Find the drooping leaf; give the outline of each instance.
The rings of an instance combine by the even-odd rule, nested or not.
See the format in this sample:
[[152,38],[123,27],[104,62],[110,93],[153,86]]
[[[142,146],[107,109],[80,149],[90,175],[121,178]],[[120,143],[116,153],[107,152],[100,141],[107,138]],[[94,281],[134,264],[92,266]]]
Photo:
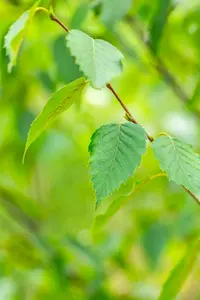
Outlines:
[[93,135],[89,146],[91,174],[93,184],[96,194],[97,205],[99,205],[102,199],[104,198],[120,187],[120,185],[126,181],[133,173],[136,168],[140,164],[142,156],[146,149],[146,134],[144,130],[141,126],[132,123],[118,124],[113,123],[100,127]]
[[112,78],[120,74],[122,70],[122,66],[121,62],[123,55],[113,46],[107,42],[102,40],[92,38],[86,34],[78,30],[71,30],[67,38],[67,45],[70,50],[72,55],[76,58],[76,62],[85,75],[91,82],[94,88],[101,88],[107,84]]
[[4,42],[4,46],[6,50],[8,57],[9,57],[8,72],[11,72],[13,67],[16,63],[17,58],[20,47],[24,39],[28,26],[34,15],[36,7],[37,7],[40,1],[37,1],[32,7],[30,10],[26,11],[18,18],[16,22],[12,24],[8,32],[5,37]]
[[84,78],[80,78],[75,81],[61,88],[60,90],[53,94],[44,107],[42,111],[37,117],[32,124],[29,132],[25,148],[24,156],[23,161],[26,153],[31,144],[36,140],[43,131],[45,129],[57,119],[60,115],[63,112],[67,109],[72,105],[74,101],[76,101],[83,89],[87,82]]
[[106,26],[111,27],[112,27],[125,16],[131,7],[133,0],[102,0],[102,4],[101,19],[105,24]]
[[161,0],[157,1],[157,8],[153,17],[152,22],[150,28],[150,36],[151,46],[152,50],[156,53],[158,48],[159,43],[163,33],[164,28],[166,24],[169,11],[171,3],[171,0],[159,1]]
[[199,254],[200,246],[200,242],[196,241],[188,250],[183,258],[178,264],[172,271],[169,277],[165,283],[163,287],[163,289],[159,298],[159,300],[163,300],[176,299],[176,297],[179,293],[184,283],[191,272],[193,268]]
[[159,222],[155,222],[149,226],[145,229],[143,234],[141,238],[141,240],[143,247],[148,259],[148,261],[151,267],[154,268],[156,267],[160,257],[168,241],[169,237],[169,233],[168,228],[166,225]]
[[200,192],[200,155],[194,152],[191,146],[185,142],[177,138],[172,137],[168,136],[161,136],[153,142],[154,153],[160,164],[161,169],[166,172],[170,180],[180,185],[182,185],[193,193],[198,195]]

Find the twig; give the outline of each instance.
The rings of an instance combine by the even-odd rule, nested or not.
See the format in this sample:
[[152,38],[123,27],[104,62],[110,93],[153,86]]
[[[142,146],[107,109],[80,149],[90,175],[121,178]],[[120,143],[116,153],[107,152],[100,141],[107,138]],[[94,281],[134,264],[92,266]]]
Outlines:
[[68,33],[69,33],[69,29],[64,25],[65,24],[61,22],[56,16],[53,11],[52,6],[50,6],[49,13],[50,18],[51,20],[56,22],[58,24]]
[[187,189],[183,186],[183,187],[186,191],[198,204],[199,205],[200,205],[200,201],[199,200],[191,191]]
[[[107,88],[111,91],[118,101],[123,108],[126,113],[128,116],[130,121],[135,124],[138,124],[138,122],[134,119],[132,115],[128,109],[119,96],[110,83],[108,83],[107,86]],[[50,7],[50,16],[51,20],[55,21],[57,23],[68,33],[69,33],[69,29],[56,17],[53,11],[52,7]],[[188,190],[184,187],[183,187],[194,200],[200,205],[200,201],[198,199],[192,192]],[[154,138],[147,133],[147,136],[150,142],[153,142],[154,140]],[[164,67],[165,66],[162,66],[163,70],[162,72],[164,72],[166,71]],[[171,79],[170,75],[171,76],[169,72],[168,75]],[[186,97],[184,100],[182,99],[184,102],[186,101]],[[175,84],[174,86],[174,91],[175,89]],[[185,97],[187,96],[183,96]],[[180,90],[179,91],[180,93]],[[153,178],[154,180],[154,177]]]
[[[107,86],[107,88],[111,91],[118,101],[124,110],[127,114],[129,118],[130,121],[135,124],[138,124],[138,122],[134,119],[132,115],[128,109],[119,96],[110,83],[108,83]],[[153,137],[151,137],[147,132],[147,136],[150,142],[153,142],[154,141]]]

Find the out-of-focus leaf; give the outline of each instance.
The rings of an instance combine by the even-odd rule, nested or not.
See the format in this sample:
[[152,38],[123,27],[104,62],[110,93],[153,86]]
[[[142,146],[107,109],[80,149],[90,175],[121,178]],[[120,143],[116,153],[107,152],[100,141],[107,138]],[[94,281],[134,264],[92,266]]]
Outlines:
[[100,16],[105,25],[109,27],[112,27],[125,16],[131,7],[133,0],[122,0],[124,1],[118,0],[102,0],[102,7],[101,16]]
[[192,146],[181,140],[180,139],[168,136],[161,136],[153,142],[154,153],[160,164],[161,169],[166,172],[170,180],[180,185],[182,185],[193,193],[198,195],[200,192],[200,158],[199,154],[198,154],[193,151]]
[[28,26],[34,15],[36,7],[37,7],[40,1],[37,1],[32,7],[29,11],[24,12],[17,21],[13,24],[12,25],[9,30],[5,37],[4,44],[4,46],[6,49],[7,54],[9,58],[8,71],[11,72],[13,67],[16,63],[17,56],[21,45],[25,36],[26,31]]
[[42,218],[42,214],[40,208],[38,211],[38,204],[30,198],[17,191],[12,187],[8,187],[2,184],[0,184],[0,197],[1,201],[6,208],[10,215],[12,216],[20,222],[21,222],[29,227],[29,229],[34,229],[37,225],[37,221],[39,222]]
[[75,29],[79,29],[81,28],[83,23],[87,17],[89,12],[90,6],[88,4],[84,3],[82,3],[78,8],[72,18],[71,23],[71,28]]
[[198,239],[190,248],[189,246],[187,253],[174,269],[172,271],[169,277],[163,287],[163,289],[159,298],[159,300],[164,300],[175,299],[176,297],[179,293],[182,287],[188,276],[191,272],[194,266],[196,261],[199,254],[200,247],[200,243]]
[[196,87],[192,96],[189,103],[188,102],[189,106],[195,107],[193,108],[198,108],[200,101],[200,80],[199,80],[196,85]]
[[82,91],[87,82],[84,78],[80,78],[75,81],[65,86],[55,93],[50,98],[45,106],[42,111],[34,121],[31,126],[28,136],[25,148],[24,156],[23,160],[25,157],[25,155],[27,151],[30,146],[39,136],[43,131],[45,129],[57,119],[60,115],[63,112],[70,107],[73,103],[75,101],[79,98]]
[[37,76],[41,82],[42,84],[48,91],[53,93],[53,92],[55,88],[55,84],[48,73],[44,71],[39,71],[37,74]]
[[95,229],[98,229],[102,227],[111,217],[115,215],[115,213],[119,210],[121,206],[123,201],[125,200],[124,197],[121,196],[114,200],[110,206],[109,207],[105,214],[101,214],[97,215],[95,222]]
[[71,237],[68,237],[66,240],[66,242],[70,247],[80,253],[79,254],[79,255],[84,257],[84,258],[89,260],[91,263],[95,265],[96,269],[98,269],[98,272],[102,273],[103,269],[102,270],[102,265],[100,259],[97,254],[93,250],[88,247],[85,246],[76,240]]
[[83,76],[83,72],[79,71],[79,67],[75,64],[75,61],[66,45],[66,42],[64,34],[63,36],[58,37],[55,41],[53,45],[53,53],[54,59],[56,66],[57,72],[57,76],[59,80],[60,81],[66,84],[67,84]]
[[138,125],[130,123],[126,123],[124,124],[111,124],[105,125],[96,130],[91,139],[89,147],[90,157],[90,163],[92,180],[96,195],[97,206],[100,204],[101,200],[120,187],[120,185],[126,181],[133,173],[136,168],[140,164],[142,156],[146,149],[146,134],[143,128]]
[[155,223],[149,226],[145,231],[142,237],[142,242],[144,249],[148,256],[149,260],[151,266],[154,267],[157,265],[158,261],[167,242],[169,236],[167,227],[163,224],[159,223]]
[[163,31],[167,21],[168,13],[170,8],[171,2],[171,0],[166,0],[164,1],[157,1],[157,8],[153,17],[152,22],[150,26],[150,38],[151,46],[152,50],[156,53],[158,49],[159,44],[162,37]]
[[70,49],[72,55],[76,58],[76,62],[85,75],[91,82],[94,88],[101,88],[107,84],[112,78],[120,74],[122,70],[122,66],[121,62],[123,55],[113,46],[107,42],[102,40],[97,39],[95,40],[86,34],[78,30],[72,30],[67,37],[67,45]]

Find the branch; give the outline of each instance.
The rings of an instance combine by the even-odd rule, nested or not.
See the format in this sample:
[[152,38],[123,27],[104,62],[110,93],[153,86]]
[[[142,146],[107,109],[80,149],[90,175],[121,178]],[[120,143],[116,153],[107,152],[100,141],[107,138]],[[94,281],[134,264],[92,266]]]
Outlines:
[[56,16],[53,11],[52,4],[49,9],[49,15],[51,20],[54,21],[58,24],[68,33],[69,33],[69,29],[64,25],[65,24],[61,22]]
[[198,205],[200,205],[200,201],[199,200],[191,191],[187,189],[183,186],[183,187],[190,196],[196,201]]
[[[110,83],[108,83],[107,86],[107,88],[111,91],[118,101],[126,113],[128,117],[129,121],[130,121],[135,124],[138,124],[138,122],[134,119],[132,115],[128,109],[119,96]],[[56,17],[53,11],[52,7],[50,7],[50,11],[49,12],[51,20],[55,21],[57,23],[68,33],[69,33],[69,29]],[[173,81],[174,83],[174,84],[170,86],[173,86],[175,92],[175,82],[177,85],[178,90],[179,88],[179,92],[183,93],[183,92],[180,88],[176,82],[174,78],[172,78],[170,73],[167,71],[163,65],[160,66],[162,66],[161,70],[170,78],[172,84]],[[194,200],[200,205],[200,201],[198,199],[192,192],[183,187]],[[150,142],[154,142],[154,138],[147,133],[147,136]],[[183,99],[182,97],[182,99],[185,103],[186,99],[186,96],[184,95],[185,98]],[[150,179],[152,180],[152,178],[154,179],[154,176]],[[162,176],[164,176],[163,174]],[[146,46],[146,43],[145,44]],[[169,73],[166,73],[167,72]],[[182,95],[183,97],[183,94]],[[156,176],[157,178],[157,175]]]
[[[107,86],[107,88],[111,91],[118,101],[128,116],[129,117],[129,121],[130,121],[135,124],[138,124],[138,122],[134,119],[132,115],[128,109],[119,96],[110,83],[108,83]],[[147,136],[150,142],[153,142],[154,140],[152,136],[150,136],[147,132]]]

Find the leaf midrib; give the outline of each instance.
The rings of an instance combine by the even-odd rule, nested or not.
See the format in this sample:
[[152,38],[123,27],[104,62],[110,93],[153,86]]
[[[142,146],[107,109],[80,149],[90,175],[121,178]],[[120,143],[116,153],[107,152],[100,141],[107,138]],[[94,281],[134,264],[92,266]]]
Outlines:
[[119,126],[117,134],[117,143],[114,157],[113,158],[111,166],[107,175],[105,176],[102,187],[100,194],[101,196],[102,192],[102,191],[104,187],[106,180],[108,179],[113,168],[113,166],[116,160],[117,153],[119,150],[119,144],[120,140],[119,135],[120,137],[120,132],[121,124],[119,124]]
[[168,136],[172,143],[173,148],[175,152],[176,160],[177,160],[180,167],[182,171],[185,175],[188,180],[188,181],[192,187],[191,183],[190,178],[186,172],[185,171],[183,167],[177,154],[176,147],[175,143],[174,142],[172,137],[170,136]]

